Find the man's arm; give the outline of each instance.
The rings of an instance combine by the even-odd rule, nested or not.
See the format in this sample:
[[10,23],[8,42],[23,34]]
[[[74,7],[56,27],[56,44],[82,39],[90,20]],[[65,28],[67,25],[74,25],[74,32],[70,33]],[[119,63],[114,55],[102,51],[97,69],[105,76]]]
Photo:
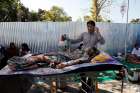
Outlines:
[[104,38],[103,37],[100,33],[98,28],[96,28],[97,36],[98,40],[100,44],[104,44],[105,42]]
[[68,37],[68,40],[72,43],[77,43],[82,41],[83,39],[83,32],[78,38],[74,39],[69,39]]

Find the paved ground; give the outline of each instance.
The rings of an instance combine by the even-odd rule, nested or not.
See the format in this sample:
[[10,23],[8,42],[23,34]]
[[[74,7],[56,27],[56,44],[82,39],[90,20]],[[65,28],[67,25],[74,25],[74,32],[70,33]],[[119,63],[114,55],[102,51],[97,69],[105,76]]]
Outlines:
[[[99,83],[99,88],[103,90],[106,90],[108,92],[99,92],[102,93],[122,93],[120,92],[121,90],[121,82],[119,81],[114,80],[112,81],[107,82],[100,84]],[[138,84],[128,83],[124,83],[124,86],[123,93],[140,93],[140,85]]]
[[[99,84],[99,93],[121,93],[121,81],[113,80],[114,81],[110,81]],[[44,83],[43,83],[39,85],[32,85],[31,89],[27,92],[29,93],[50,93],[49,86],[50,88],[50,86]],[[67,84],[67,87],[61,90],[62,89],[58,89],[57,92],[58,93],[80,93],[80,88],[79,84],[72,83],[68,83],[70,84]],[[140,93],[140,86],[139,84],[125,83],[124,82],[124,86],[123,93]]]

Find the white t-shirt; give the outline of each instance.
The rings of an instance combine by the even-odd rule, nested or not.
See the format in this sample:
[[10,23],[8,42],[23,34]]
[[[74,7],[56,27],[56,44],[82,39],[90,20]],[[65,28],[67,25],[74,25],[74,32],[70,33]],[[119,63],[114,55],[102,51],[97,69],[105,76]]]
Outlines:
[[25,55],[21,57],[23,58],[27,58],[31,56],[32,56],[31,51],[27,51],[29,52]]
[[138,50],[135,48],[134,47],[131,54],[134,54],[138,56],[139,58],[140,56],[140,48],[138,48]]

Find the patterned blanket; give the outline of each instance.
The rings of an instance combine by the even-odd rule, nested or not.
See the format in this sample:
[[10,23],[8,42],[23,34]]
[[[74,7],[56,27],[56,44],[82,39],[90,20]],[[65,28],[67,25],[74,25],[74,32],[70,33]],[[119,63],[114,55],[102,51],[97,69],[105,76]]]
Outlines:
[[0,69],[0,76],[9,75],[26,75],[41,76],[49,76],[58,75],[65,74],[76,73],[92,71],[99,71],[114,70],[119,70],[124,66],[117,61],[115,59],[114,61],[110,61],[106,63],[95,63],[97,64],[90,63],[86,63],[74,65],[67,67],[66,67],[62,69],[56,69],[48,67],[44,67],[30,70],[20,71],[12,71],[11,68],[10,70],[8,66],[4,67],[1,71]]

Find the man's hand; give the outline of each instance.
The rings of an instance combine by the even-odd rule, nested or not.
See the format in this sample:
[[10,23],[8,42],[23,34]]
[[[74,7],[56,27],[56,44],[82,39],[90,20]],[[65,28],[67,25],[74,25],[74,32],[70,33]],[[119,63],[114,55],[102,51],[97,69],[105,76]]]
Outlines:
[[105,41],[101,34],[100,33],[100,32],[98,28],[96,28],[95,31],[97,33],[97,37],[100,42],[100,44],[104,44],[105,42]]
[[95,31],[97,33],[98,37],[102,38],[101,37],[101,36],[100,32],[98,28],[96,28]]
[[61,35],[62,40],[64,40],[64,41],[68,39],[69,38],[65,35],[67,34],[62,34],[64,35]]

